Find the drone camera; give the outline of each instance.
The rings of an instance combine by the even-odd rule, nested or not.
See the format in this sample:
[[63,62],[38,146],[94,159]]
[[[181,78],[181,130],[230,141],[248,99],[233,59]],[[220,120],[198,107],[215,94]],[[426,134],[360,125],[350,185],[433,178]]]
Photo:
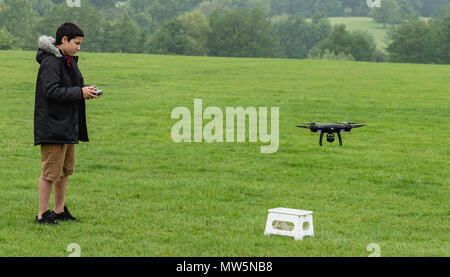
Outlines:
[[327,134],[327,140],[329,143],[333,143],[335,140],[335,135],[333,134]]

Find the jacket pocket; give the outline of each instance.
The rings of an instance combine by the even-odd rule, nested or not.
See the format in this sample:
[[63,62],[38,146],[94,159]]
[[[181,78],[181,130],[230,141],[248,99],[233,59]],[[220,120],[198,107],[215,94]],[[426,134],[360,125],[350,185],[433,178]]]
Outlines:
[[47,122],[47,124],[48,136],[50,140],[59,141],[69,142],[73,141],[75,136],[74,133],[72,120],[68,117],[59,117],[59,118],[52,115],[49,115]]
[[50,101],[49,102],[47,121],[47,134],[45,134],[50,140],[57,141],[63,141],[68,143],[75,140],[75,133],[73,121],[74,121],[74,115],[73,111],[74,109],[73,104],[66,103],[62,102]]

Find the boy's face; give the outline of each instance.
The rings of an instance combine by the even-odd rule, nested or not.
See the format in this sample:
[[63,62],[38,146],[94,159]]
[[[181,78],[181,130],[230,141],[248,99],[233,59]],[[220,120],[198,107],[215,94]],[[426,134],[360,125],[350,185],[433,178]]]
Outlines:
[[70,56],[74,56],[79,50],[80,52],[80,47],[82,43],[84,38],[82,37],[76,37],[73,39],[69,41],[68,42],[68,38],[66,36],[62,38],[62,44],[58,46],[60,46],[60,48],[65,55]]

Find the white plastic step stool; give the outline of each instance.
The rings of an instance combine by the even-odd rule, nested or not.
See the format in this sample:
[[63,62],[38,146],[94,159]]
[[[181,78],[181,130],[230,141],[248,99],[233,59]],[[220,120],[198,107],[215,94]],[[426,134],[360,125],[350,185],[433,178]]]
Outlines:
[[[266,225],[265,231],[265,235],[272,235],[270,234],[293,237],[296,240],[302,240],[304,236],[309,236],[314,237],[313,219],[312,216],[313,212],[311,211],[283,208],[277,208],[268,210],[269,213]],[[295,225],[292,230],[288,230],[276,229],[277,226],[273,226],[274,221],[283,222],[289,222]]]

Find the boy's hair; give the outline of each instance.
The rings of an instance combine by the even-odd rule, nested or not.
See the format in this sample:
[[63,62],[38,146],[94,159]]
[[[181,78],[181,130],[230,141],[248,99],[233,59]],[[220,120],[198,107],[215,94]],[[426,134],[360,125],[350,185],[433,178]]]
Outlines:
[[61,45],[62,43],[62,38],[67,35],[69,41],[77,37],[84,37],[84,33],[82,29],[77,26],[76,24],[68,22],[61,24],[56,33],[56,40],[55,45]]

